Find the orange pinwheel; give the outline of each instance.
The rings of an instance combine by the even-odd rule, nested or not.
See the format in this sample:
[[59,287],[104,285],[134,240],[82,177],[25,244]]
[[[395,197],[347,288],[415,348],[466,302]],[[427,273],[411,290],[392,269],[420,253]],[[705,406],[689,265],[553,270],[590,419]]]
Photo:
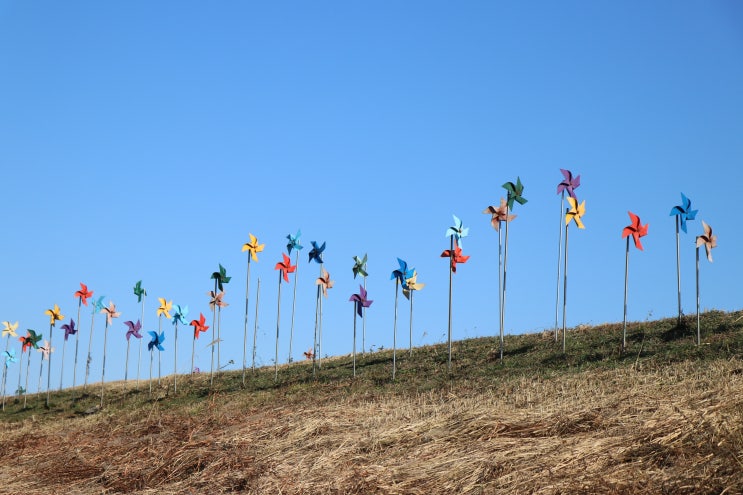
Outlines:
[[458,245],[453,251],[448,249],[443,251],[440,256],[441,257],[450,258],[450,268],[453,273],[456,273],[456,269],[457,263],[466,263],[470,257],[469,255],[462,255],[462,250]]
[[195,319],[190,322],[190,325],[194,327],[194,339],[198,339],[201,332],[206,332],[210,327],[205,324],[205,316],[201,312],[198,320]]
[[713,262],[712,254],[710,249],[717,247],[717,236],[713,234],[711,226],[702,221],[703,228],[705,233],[696,237],[696,246],[697,248],[704,245],[706,252],[707,258],[709,262]]
[[251,233],[249,233],[250,242],[244,244],[242,248],[242,252],[249,251],[251,257],[253,261],[258,261],[257,254],[258,253],[263,251],[265,247],[265,244],[259,244],[257,238]]
[[291,260],[286,254],[282,253],[283,258],[283,262],[278,262],[275,266],[275,270],[280,270],[283,277],[284,281],[289,282],[288,274],[292,273],[296,270],[297,266],[295,265],[291,265]]
[[[80,283],[81,289],[74,293],[74,297],[79,299],[82,304],[87,306],[87,299],[93,296],[94,291],[89,291],[86,284]],[[78,319],[79,321],[79,314]]]
[[321,287],[324,297],[327,297],[327,290],[333,287],[334,283],[330,278],[330,274],[322,267],[322,276],[316,279],[316,285],[319,285]]
[[648,234],[648,224],[642,225],[639,217],[633,213],[628,211],[632,223],[624,228],[622,232],[622,238],[625,238],[631,235],[635,245],[638,249],[643,250],[643,247],[640,238]]
[[499,231],[500,227],[500,223],[504,221],[509,222],[516,218],[517,215],[513,214],[509,214],[507,202],[504,198],[500,198],[500,206],[497,208],[493,206],[489,206],[482,212],[485,214],[491,214],[491,224],[496,231]]

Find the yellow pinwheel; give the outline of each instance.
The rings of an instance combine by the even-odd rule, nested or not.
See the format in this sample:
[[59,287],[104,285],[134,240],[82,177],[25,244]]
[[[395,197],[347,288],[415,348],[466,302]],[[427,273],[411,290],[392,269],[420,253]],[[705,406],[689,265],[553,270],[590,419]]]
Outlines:
[[579,204],[576,198],[568,197],[567,200],[570,205],[570,207],[566,213],[565,218],[565,225],[567,226],[572,219],[575,222],[578,228],[583,229],[585,228],[582,221],[582,217],[585,213],[585,200]]
[[172,300],[167,302],[165,298],[158,298],[159,303],[160,301],[160,306],[157,310],[158,317],[163,316],[168,319],[171,319],[170,312],[172,309]]
[[242,252],[248,251],[253,261],[258,262],[257,253],[264,251],[265,244],[259,244],[257,238],[253,234],[249,233],[250,242],[244,244],[242,248]]
[[18,327],[20,323],[16,322],[12,324],[8,321],[3,321],[2,323],[4,327],[2,331],[2,337],[17,337],[15,331]]
[[63,314],[62,316],[61,311],[59,307],[55,303],[53,309],[47,309],[44,314],[50,316],[50,325],[55,327],[56,321],[65,319]]

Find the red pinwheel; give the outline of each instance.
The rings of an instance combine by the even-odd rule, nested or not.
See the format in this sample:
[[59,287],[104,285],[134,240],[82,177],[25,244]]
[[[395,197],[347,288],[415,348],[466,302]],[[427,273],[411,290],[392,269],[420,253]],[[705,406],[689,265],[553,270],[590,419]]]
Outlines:
[[626,348],[626,331],[627,309],[628,275],[629,249],[629,238],[632,237],[635,245],[639,250],[643,250],[643,247],[640,238],[647,235],[649,223],[643,226],[639,217],[633,213],[628,211],[632,223],[624,228],[622,232],[622,238],[626,238],[625,274],[624,297],[623,339],[622,351]]
[[466,256],[462,254],[462,249],[458,246],[453,250],[445,250],[441,253],[440,257],[450,258],[450,268],[452,273],[456,273],[458,263],[466,263],[470,257],[469,255]]
[[275,269],[280,271],[279,274],[278,290],[277,305],[277,322],[276,333],[275,356],[275,382],[278,378],[278,356],[279,346],[280,324],[281,292],[282,279],[289,283],[288,273],[292,273],[296,270],[296,266],[292,266],[290,258],[286,254],[282,253],[283,261],[279,262],[275,265]]
[[280,270],[283,277],[284,281],[289,282],[288,274],[295,272],[297,265],[291,265],[291,261],[288,255],[282,253],[283,261],[276,264],[275,267],[276,270]]
[[194,327],[194,337],[192,343],[192,354],[191,369],[193,373],[194,367],[195,342],[199,337],[200,332],[205,332],[210,328],[205,323],[205,316],[201,312],[198,320],[195,319],[190,322],[190,325]]

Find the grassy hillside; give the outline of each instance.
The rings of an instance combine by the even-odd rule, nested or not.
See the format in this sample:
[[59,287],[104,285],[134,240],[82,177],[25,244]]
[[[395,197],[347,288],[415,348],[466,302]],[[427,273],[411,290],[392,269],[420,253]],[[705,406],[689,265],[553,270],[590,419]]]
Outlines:
[[299,494],[397,493],[401,494],[586,493],[743,493],[743,312],[703,314],[702,346],[695,346],[696,319],[689,317],[678,327],[675,319],[631,323],[627,351],[621,353],[621,325],[613,324],[569,330],[565,355],[550,333],[507,337],[504,363],[499,362],[496,338],[473,339],[454,343],[451,374],[447,372],[447,346],[437,345],[398,352],[396,381],[391,382],[391,350],[358,356],[355,379],[350,356],[324,360],[314,376],[309,361],[282,366],[274,383],[274,367],[248,372],[244,387],[241,372],[221,374],[210,389],[207,374],[178,378],[178,393],[173,393],[173,377],[164,378],[150,399],[148,382],[107,384],[104,409],[98,409],[99,385],[82,389],[53,394],[51,408],[44,408],[44,397],[30,396],[27,410],[12,400],[0,416],[0,493],[89,493],[192,494],[233,492]]

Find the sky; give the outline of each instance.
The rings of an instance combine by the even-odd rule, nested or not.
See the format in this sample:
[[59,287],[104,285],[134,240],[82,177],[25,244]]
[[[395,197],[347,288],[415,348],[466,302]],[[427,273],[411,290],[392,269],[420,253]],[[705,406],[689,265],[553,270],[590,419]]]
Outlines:
[[[743,308],[743,239],[735,206],[743,180],[743,3],[732,1],[587,2],[583,1],[362,2],[0,1],[0,220],[4,239],[0,269],[0,321],[19,322],[19,334],[30,328],[49,336],[47,309],[58,303],[66,319],[53,329],[52,388],[58,388],[63,342],[60,324],[77,318],[80,281],[122,312],[107,331],[106,380],[124,379],[126,348],[124,320],[139,320],[141,308],[132,289],[139,279],[146,290],[144,331],[164,329],[163,374],[174,371],[174,325],[157,319],[158,297],[189,307],[188,321],[202,314],[213,324],[206,292],[215,288],[210,276],[222,263],[230,277],[221,318],[221,364],[232,370],[242,368],[248,264],[242,246],[253,233],[266,248],[250,266],[247,365],[250,366],[258,296],[256,365],[272,366],[278,319],[281,363],[287,362],[294,282],[280,285],[275,265],[286,251],[287,235],[302,232],[292,355],[296,361],[314,343],[317,263],[307,263],[311,241],[326,242],[324,264],[335,284],[324,301],[322,355],[349,355],[353,344],[353,295],[363,280],[352,276],[353,257],[368,254],[366,349],[392,348],[397,285],[389,278],[402,257],[426,286],[413,297],[413,346],[446,342],[448,333],[449,269],[440,252],[450,247],[446,232],[456,214],[470,230],[461,247],[470,258],[452,278],[452,339],[498,335],[498,235],[482,211],[505,196],[504,183],[521,178],[527,203],[513,208],[517,218],[509,225],[505,334],[554,330],[555,322],[559,233],[564,206],[556,192],[563,167],[582,177],[576,196],[586,202],[585,229],[569,228],[566,326],[622,321],[626,244],[621,235],[632,211],[650,226],[641,251],[630,247],[627,320],[634,322],[677,315],[675,222],[669,213],[685,193],[699,212],[680,241],[683,312],[695,313],[695,240],[705,220],[719,237],[713,263],[700,260],[701,309],[731,311]],[[93,321],[91,383],[101,379],[105,318],[81,307],[77,384],[81,383]],[[409,346],[410,304],[398,294],[397,346]],[[193,331],[179,326],[178,372],[189,372]],[[196,367],[209,371],[211,330],[196,342]],[[72,385],[74,340],[65,347],[64,386]],[[40,353],[33,354],[29,392],[35,392]],[[136,376],[138,343],[132,343],[128,377]],[[8,394],[17,387],[19,366],[8,368]],[[146,379],[149,365],[145,345],[140,372]],[[362,320],[357,320],[358,350],[362,343]]]

